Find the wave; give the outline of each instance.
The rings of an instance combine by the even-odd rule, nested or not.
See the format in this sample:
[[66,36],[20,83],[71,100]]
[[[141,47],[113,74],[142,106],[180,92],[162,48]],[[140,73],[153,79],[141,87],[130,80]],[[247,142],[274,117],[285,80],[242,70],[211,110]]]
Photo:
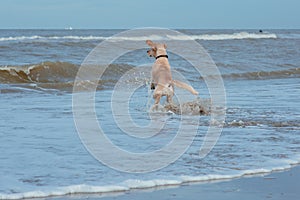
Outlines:
[[57,188],[52,190],[43,190],[33,191],[21,193],[12,193],[10,194],[0,193],[0,199],[13,200],[19,199],[40,198],[44,198],[58,196],[74,195],[95,194],[103,195],[115,193],[118,194],[127,192],[131,190],[142,189],[140,190],[153,188],[156,189],[179,186],[183,184],[196,182],[205,182],[216,181],[229,180],[242,177],[251,175],[268,174],[277,171],[283,171],[291,168],[295,165],[299,164],[300,158],[296,158],[295,160],[285,160],[283,167],[274,167],[269,169],[265,168],[249,170],[241,170],[240,173],[225,175],[211,174],[199,176],[181,176],[176,179],[162,179],[144,180],[130,179],[123,182],[117,185],[112,185],[96,186],[83,184],[79,185],[73,185],[62,187]]
[[166,35],[165,37],[157,35],[144,36],[132,37],[120,37],[116,36],[116,37],[93,36],[92,35],[88,36],[77,36],[73,35],[65,36],[41,36],[37,35],[31,36],[27,36],[5,37],[0,37],[0,41],[21,41],[36,40],[40,41],[59,40],[73,40],[77,41],[84,40],[100,40],[111,39],[117,41],[123,40],[136,41],[144,41],[148,39],[157,40],[223,40],[246,39],[276,39],[277,35],[273,33],[257,33],[241,32],[236,33],[228,34],[210,34],[188,35]]
[[300,39],[300,33],[287,33],[283,34],[278,34],[278,37],[282,39]]
[[[65,91],[72,91],[74,82],[79,68],[79,66],[68,62],[44,62],[32,65],[10,66],[4,66],[0,67],[0,84],[13,85],[16,87],[0,88],[0,93],[19,92],[21,87],[25,90],[31,89],[34,90],[53,89]],[[300,68],[291,68],[291,69],[272,71],[264,71],[252,72],[238,73],[224,74],[221,76],[225,79],[234,79],[257,80],[264,79],[287,78],[300,78]],[[135,66],[124,64],[111,64],[104,73],[100,81],[97,80],[98,85],[98,89],[111,89],[124,73],[133,68]],[[144,74],[140,81],[148,82],[151,76],[147,77],[146,78]],[[102,66],[93,66],[96,68],[90,68],[91,72]],[[132,77],[132,81],[136,81],[136,77]],[[85,89],[85,83],[82,82],[83,89]]]
[[236,79],[258,80],[265,79],[287,78],[299,78],[300,76],[300,68],[292,68],[290,69],[274,71],[262,71],[254,72],[236,73],[226,74],[222,75],[223,78]]
[[6,66],[0,67],[0,83],[4,83],[8,84],[13,83],[50,83],[65,82],[73,79],[76,75],[78,68],[76,65],[70,63],[64,62],[44,62],[39,64],[34,65],[14,66]]
[[242,32],[238,32],[240,33],[226,34],[204,34],[198,35],[180,36],[168,36],[172,39],[176,40],[186,40],[190,38],[190,39],[195,40],[226,40],[245,39],[276,39],[277,37],[277,35],[272,33],[256,33]]
[[[69,81],[74,81],[80,66],[71,63],[65,62],[44,62],[32,65],[10,66],[4,66],[0,67],[0,83],[6,84],[29,83],[65,83]],[[118,75],[122,74],[135,66],[124,64],[110,64],[106,71],[104,72],[104,76],[108,79],[115,79]],[[88,69],[92,70],[97,68],[102,66],[93,66]]]
[[0,41],[16,41],[33,40],[103,40],[107,39],[107,37],[97,36],[41,36],[35,35],[33,36],[25,36],[7,37],[2,37],[1,36]]
[[[5,84],[34,83],[55,84],[73,82],[77,74],[79,66],[71,63],[65,62],[44,62],[32,65],[10,66],[4,66],[0,67],[0,83]],[[223,74],[222,77],[224,78],[239,79],[260,79],[283,78],[300,78],[300,68],[289,68],[291,69],[272,71],[259,71],[240,73]],[[105,73],[105,81],[113,82],[117,80],[123,74],[127,71],[133,68],[135,66],[124,64],[111,64],[108,69]],[[96,68],[102,66],[95,66]]]
[[[71,91],[73,88],[74,81],[78,71],[79,66],[71,63],[65,62],[43,62],[38,64],[33,65],[13,66],[4,66],[0,67],[0,84],[6,84],[10,85],[12,84],[20,88],[29,89],[36,89],[40,90],[47,89],[54,89],[67,91]],[[108,86],[112,85],[117,82],[121,75],[133,67],[129,65],[123,64],[111,64],[103,74],[103,79],[98,82],[102,86]],[[5,92],[7,93],[12,92],[20,91],[19,89],[13,88],[7,88],[1,89],[0,93]],[[90,68],[90,74],[97,68],[102,66],[93,66],[96,68]],[[84,88],[84,84],[82,87]]]

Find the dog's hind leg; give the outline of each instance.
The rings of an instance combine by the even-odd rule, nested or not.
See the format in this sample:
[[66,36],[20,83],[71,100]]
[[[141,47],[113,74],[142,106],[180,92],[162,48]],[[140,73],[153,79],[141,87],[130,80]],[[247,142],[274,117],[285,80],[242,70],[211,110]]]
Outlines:
[[167,87],[169,87],[168,90],[169,88],[168,92],[167,97],[166,101],[167,99],[167,103],[169,103],[169,104],[173,102],[173,99],[172,101],[174,94],[174,86],[175,85],[171,84]]
[[167,95],[167,103],[172,103],[172,96],[171,95]]

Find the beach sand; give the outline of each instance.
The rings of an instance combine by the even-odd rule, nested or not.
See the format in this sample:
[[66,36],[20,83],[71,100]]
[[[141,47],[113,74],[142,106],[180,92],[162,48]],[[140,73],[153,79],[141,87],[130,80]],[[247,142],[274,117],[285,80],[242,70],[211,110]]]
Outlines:
[[182,185],[179,187],[171,187],[140,190],[134,190],[124,193],[104,195],[98,194],[75,195],[55,198],[56,199],[90,199],[97,200],[95,199],[108,200],[149,200],[156,199],[160,200],[179,199],[192,199],[218,200],[220,199],[225,200],[229,199],[244,200],[270,199],[298,200],[300,197],[300,188],[299,184],[300,176],[300,165],[287,171],[280,172],[276,172],[269,174],[264,174],[239,178],[231,180],[226,180],[215,182],[206,182]]

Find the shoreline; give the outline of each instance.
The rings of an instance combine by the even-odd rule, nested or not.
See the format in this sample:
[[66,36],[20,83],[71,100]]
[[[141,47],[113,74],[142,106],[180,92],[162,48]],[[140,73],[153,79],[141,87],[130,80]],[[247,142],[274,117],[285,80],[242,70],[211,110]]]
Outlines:
[[275,171],[271,173],[265,173],[253,175],[247,175],[239,178],[218,180],[214,181],[192,182],[180,185],[172,185],[160,187],[144,189],[132,189],[128,191],[120,192],[106,193],[74,194],[63,196],[50,197],[46,199],[58,200],[67,199],[72,200],[78,199],[101,200],[136,200],[140,199],[147,200],[157,199],[162,200],[173,199],[177,200],[186,199],[192,200],[202,198],[208,200],[231,199],[229,200],[236,199],[250,200],[257,199],[284,199],[288,200],[295,199],[299,199],[300,193],[298,182],[300,179],[300,165],[294,165],[290,169],[282,171]]

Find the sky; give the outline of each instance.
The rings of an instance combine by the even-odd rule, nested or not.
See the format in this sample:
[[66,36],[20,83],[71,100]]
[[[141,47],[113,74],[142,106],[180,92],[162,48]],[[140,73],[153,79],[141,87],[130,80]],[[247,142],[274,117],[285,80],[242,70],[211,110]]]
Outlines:
[[300,29],[300,0],[0,0],[0,29],[19,28],[39,28],[62,29],[67,27],[89,29],[124,29],[150,27],[202,29]]

